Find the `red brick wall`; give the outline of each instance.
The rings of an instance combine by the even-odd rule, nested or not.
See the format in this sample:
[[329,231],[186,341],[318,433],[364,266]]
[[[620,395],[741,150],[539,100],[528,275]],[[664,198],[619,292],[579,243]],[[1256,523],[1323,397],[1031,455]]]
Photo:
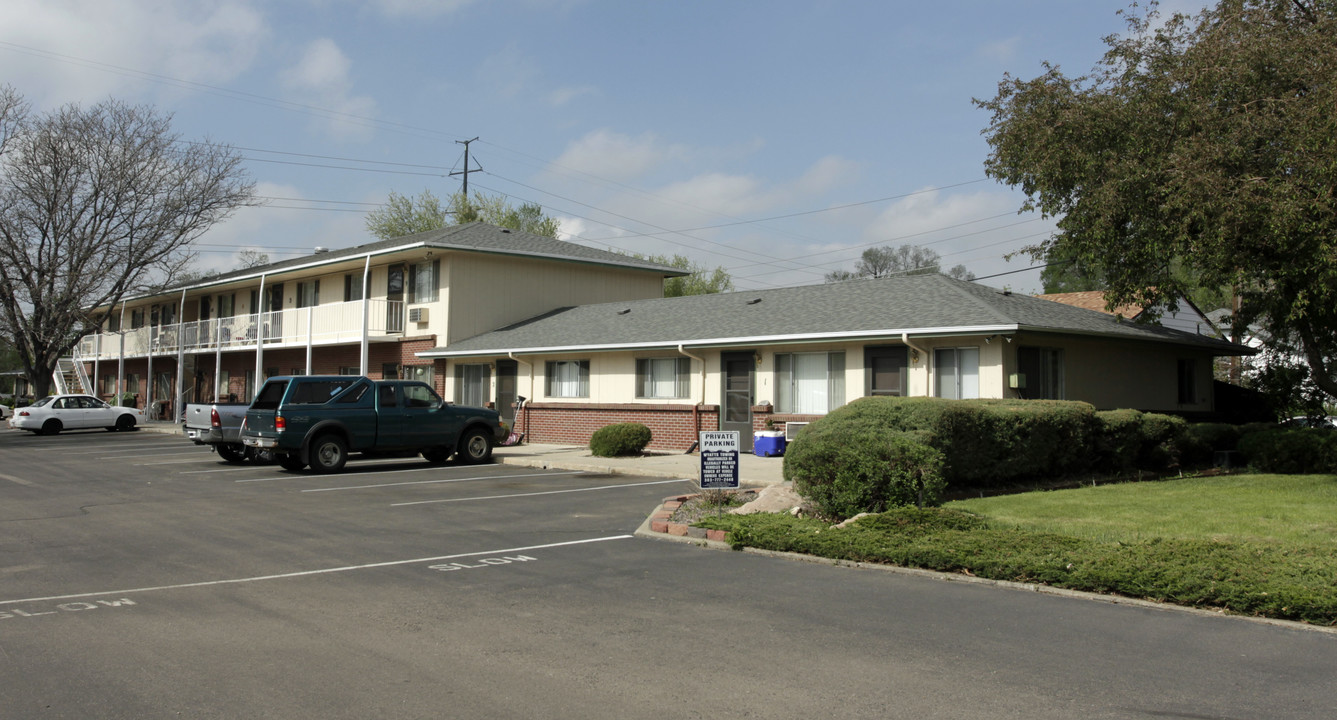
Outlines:
[[[606,425],[628,422],[640,422],[651,429],[652,438],[646,449],[670,452],[684,452],[697,441],[697,429],[693,415],[693,405],[601,404],[532,403],[526,405],[520,423],[520,430],[526,434],[526,442],[587,446],[593,433]],[[717,430],[719,417],[718,405],[701,405],[698,410],[700,430]]]

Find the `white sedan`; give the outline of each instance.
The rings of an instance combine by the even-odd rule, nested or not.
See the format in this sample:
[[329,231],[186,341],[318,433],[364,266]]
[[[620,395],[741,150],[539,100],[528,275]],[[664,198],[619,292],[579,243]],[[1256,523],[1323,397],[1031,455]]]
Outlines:
[[36,434],[55,434],[67,429],[102,428],[109,430],[133,430],[143,419],[142,411],[135,408],[109,405],[91,395],[52,395],[41,399],[29,406],[15,410],[11,422],[11,427],[30,431]]

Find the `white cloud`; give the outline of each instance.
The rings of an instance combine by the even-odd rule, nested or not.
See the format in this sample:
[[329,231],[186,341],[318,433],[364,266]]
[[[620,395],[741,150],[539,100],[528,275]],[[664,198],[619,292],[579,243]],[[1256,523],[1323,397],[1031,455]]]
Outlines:
[[569,86],[556,89],[549,94],[549,103],[555,107],[561,107],[567,105],[577,98],[589,95],[598,95],[598,89],[592,86]]
[[527,90],[540,73],[537,66],[514,42],[504,48],[482,60],[477,69],[477,77],[481,85],[490,89],[494,94],[507,99],[518,97]]
[[0,40],[33,49],[38,52],[5,51],[6,79],[37,104],[45,106],[74,101],[86,102],[146,92],[143,78],[123,69],[158,73],[185,80],[209,84],[226,83],[250,67],[269,31],[261,11],[245,0],[198,2],[190,0],[121,0],[8,0],[0,28]]
[[282,201],[273,201],[269,207],[264,206],[243,208],[225,222],[215,226],[199,240],[198,271],[228,272],[238,269],[240,251],[247,250],[268,254],[272,263],[312,253],[317,246],[343,248],[372,241],[365,230],[363,214],[289,209],[275,206],[303,206],[301,199],[310,196],[294,185],[263,182],[258,182],[255,195],[262,197],[287,198]]
[[562,167],[609,180],[624,181],[644,176],[656,169],[668,159],[682,157],[686,152],[685,147],[663,144],[652,132],[633,137],[601,128],[589,133],[568,145],[565,151],[555,162]]
[[281,75],[285,86],[305,103],[330,111],[323,128],[333,139],[358,141],[368,139],[372,133],[369,121],[377,112],[376,102],[369,96],[352,94],[353,82],[350,75],[352,63],[332,39],[321,38],[308,43],[298,62]]
[[375,0],[372,5],[386,15],[391,17],[424,18],[452,14],[470,5],[474,4],[475,0]]
[[1014,36],[1006,39],[989,42],[981,46],[977,50],[978,54],[987,59],[1000,64],[1006,64],[1015,60],[1017,56],[1017,51],[1021,41],[1020,36]]

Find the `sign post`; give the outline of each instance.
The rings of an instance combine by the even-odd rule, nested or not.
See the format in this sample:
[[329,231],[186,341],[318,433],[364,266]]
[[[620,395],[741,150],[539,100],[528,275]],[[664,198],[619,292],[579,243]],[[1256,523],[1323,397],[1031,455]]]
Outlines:
[[700,486],[703,491],[710,490],[739,489],[740,485],[739,474],[740,435],[738,431],[702,431],[699,436],[700,458]]

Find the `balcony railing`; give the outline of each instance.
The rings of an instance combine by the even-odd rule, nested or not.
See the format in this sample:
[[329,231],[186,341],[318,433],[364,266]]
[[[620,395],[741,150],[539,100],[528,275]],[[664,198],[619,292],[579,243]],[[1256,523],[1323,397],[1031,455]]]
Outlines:
[[[78,345],[77,356],[85,360],[118,358],[123,337],[125,357],[140,357],[150,355],[175,355],[179,350],[194,353],[211,351],[255,348],[261,340],[266,348],[359,342],[362,336],[363,301],[351,301],[302,308],[138,328],[84,337]],[[404,326],[405,304],[401,301],[373,300],[368,301],[367,323],[369,336],[380,337],[402,333]]]

